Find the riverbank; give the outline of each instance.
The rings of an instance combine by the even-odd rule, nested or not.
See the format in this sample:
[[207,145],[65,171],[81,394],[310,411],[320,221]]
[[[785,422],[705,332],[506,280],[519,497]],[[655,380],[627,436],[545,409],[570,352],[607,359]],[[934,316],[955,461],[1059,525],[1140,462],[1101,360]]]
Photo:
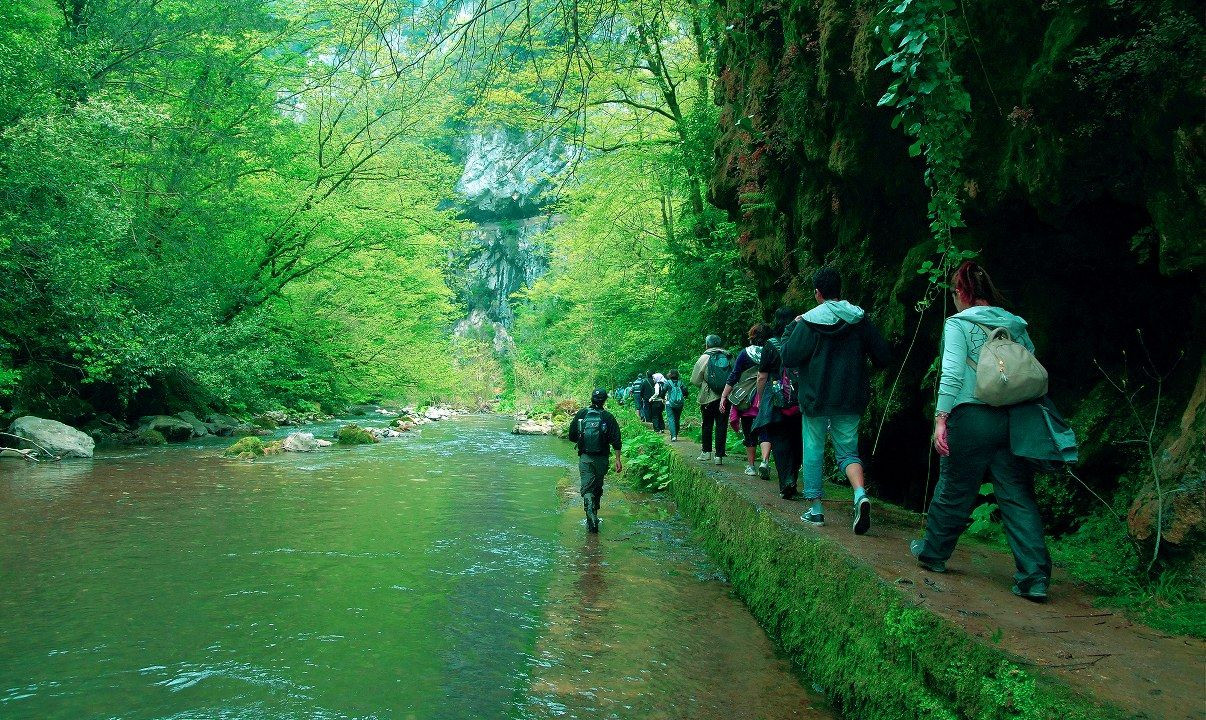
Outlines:
[[[805,527],[798,519],[802,504],[780,500],[774,484],[741,475],[741,463],[717,467],[696,462],[694,444],[676,443],[667,458],[668,489],[715,561],[725,570],[737,593],[808,681],[820,686],[838,711],[855,718],[1015,718],[1197,720],[1206,717],[1200,670],[1206,660],[1206,644],[1199,640],[1161,634],[1093,606],[1091,598],[1056,574],[1052,601],[1045,605],[1029,604],[1009,594],[1012,561],[994,549],[964,546],[957,551],[948,574],[936,575],[921,570],[907,553],[907,539],[920,533],[920,516],[878,502],[871,533],[858,539],[850,532],[847,500],[826,503],[827,527]],[[639,425],[627,412],[622,419],[632,432]]]

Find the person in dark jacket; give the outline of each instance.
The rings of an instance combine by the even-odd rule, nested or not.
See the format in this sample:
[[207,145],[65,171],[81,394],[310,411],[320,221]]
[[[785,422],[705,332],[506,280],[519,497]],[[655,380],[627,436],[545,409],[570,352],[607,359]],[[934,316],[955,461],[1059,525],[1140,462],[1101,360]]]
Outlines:
[[858,425],[871,395],[866,363],[868,356],[876,367],[885,367],[890,361],[890,348],[877,328],[867,319],[862,308],[840,299],[841,277],[835,268],[825,267],[814,275],[815,296],[818,306],[798,318],[796,327],[781,352],[784,365],[800,368],[799,402],[803,417],[803,467],[804,498],[813,504],[800,518],[810,524],[823,525],[823,466],[826,433],[832,437],[837,463],[854,489],[853,529],[856,534],[864,534],[870,528],[870,502],[866,495],[863,465],[858,453]]
[[[621,449],[622,445],[620,427],[614,416],[603,407],[609,394],[603,389],[597,389],[592,392],[591,406],[578,412],[570,422],[568,439],[577,445],[579,457],[580,485],[589,532],[597,533],[599,528],[598,510],[600,506],[604,478],[608,470],[611,448],[615,450],[614,472],[622,472]],[[593,441],[596,447],[589,447]]]
[[653,422],[653,410],[650,403],[655,391],[655,384],[653,378],[654,372],[650,371],[641,375],[640,397],[641,401],[641,418],[643,422]]
[[786,397],[792,393],[784,393],[779,383],[783,377],[783,366],[780,353],[785,338],[789,337],[796,323],[793,319],[796,313],[788,307],[781,307],[776,311],[772,335],[763,346],[760,359],[757,390],[760,398],[758,415],[751,425],[751,432],[763,431],[770,442],[779,483],[781,497],[786,500],[793,500],[799,493],[798,482],[802,456],[801,414],[799,406],[794,397]]

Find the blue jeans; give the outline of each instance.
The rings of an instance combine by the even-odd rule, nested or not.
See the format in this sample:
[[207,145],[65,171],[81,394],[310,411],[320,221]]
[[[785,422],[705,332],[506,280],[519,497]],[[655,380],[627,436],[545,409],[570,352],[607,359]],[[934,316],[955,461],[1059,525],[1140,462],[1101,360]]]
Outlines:
[[820,500],[823,495],[823,471],[825,439],[827,433],[832,437],[837,464],[843,473],[850,465],[863,464],[858,455],[858,427],[861,416],[855,415],[804,417],[802,433],[803,437],[803,495],[805,500]]

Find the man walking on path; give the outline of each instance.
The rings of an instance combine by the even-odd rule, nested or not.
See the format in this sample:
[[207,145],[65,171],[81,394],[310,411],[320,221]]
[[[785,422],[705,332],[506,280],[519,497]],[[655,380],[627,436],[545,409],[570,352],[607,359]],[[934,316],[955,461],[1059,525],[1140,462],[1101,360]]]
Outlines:
[[569,440],[576,443],[579,455],[580,487],[587,519],[588,531],[596,534],[599,529],[598,513],[603,487],[604,478],[608,470],[611,448],[616,452],[614,468],[617,473],[622,472],[623,468],[621,457],[621,435],[618,423],[612,414],[603,408],[608,395],[606,390],[597,389],[592,393],[591,406],[578,412],[570,423]]
[[727,424],[720,411],[721,395],[731,369],[730,355],[721,347],[722,341],[719,336],[712,334],[705,338],[706,349],[694,365],[691,376],[691,383],[700,388],[698,400],[701,408],[702,424],[702,453],[697,459],[703,462],[713,460],[713,433],[715,433],[715,449],[714,464],[721,465],[726,454],[727,432]]
[[840,299],[841,279],[836,269],[825,267],[814,275],[815,297],[819,306],[803,314],[781,352],[784,365],[800,368],[799,402],[803,415],[803,468],[804,498],[813,504],[800,518],[813,525],[824,525],[822,503],[825,435],[832,436],[837,463],[854,489],[853,531],[862,535],[870,528],[870,502],[865,493],[863,464],[858,454],[858,425],[870,397],[870,386],[865,361],[868,356],[876,367],[884,367],[890,362],[890,349],[877,328],[867,319],[862,308]]

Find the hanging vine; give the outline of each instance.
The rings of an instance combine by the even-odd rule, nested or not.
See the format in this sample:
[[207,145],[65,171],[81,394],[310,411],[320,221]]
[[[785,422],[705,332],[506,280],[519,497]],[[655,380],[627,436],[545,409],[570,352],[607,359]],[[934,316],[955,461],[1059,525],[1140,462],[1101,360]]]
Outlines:
[[951,272],[960,261],[975,256],[974,251],[959,248],[953,238],[953,229],[964,227],[960,196],[966,181],[961,166],[969,138],[970,97],[952,66],[951,53],[968,39],[962,26],[950,17],[956,6],[955,0],[894,0],[880,8],[876,30],[886,55],[876,69],[888,66],[895,78],[877,104],[897,109],[891,127],[901,129],[915,140],[907,149],[911,157],[925,156],[924,182],[931,193],[928,208],[931,235],[937,243],[938,259],[924,261],[917,272],[928,277],[930,284],[918,307],[924,310],[946,286]]

